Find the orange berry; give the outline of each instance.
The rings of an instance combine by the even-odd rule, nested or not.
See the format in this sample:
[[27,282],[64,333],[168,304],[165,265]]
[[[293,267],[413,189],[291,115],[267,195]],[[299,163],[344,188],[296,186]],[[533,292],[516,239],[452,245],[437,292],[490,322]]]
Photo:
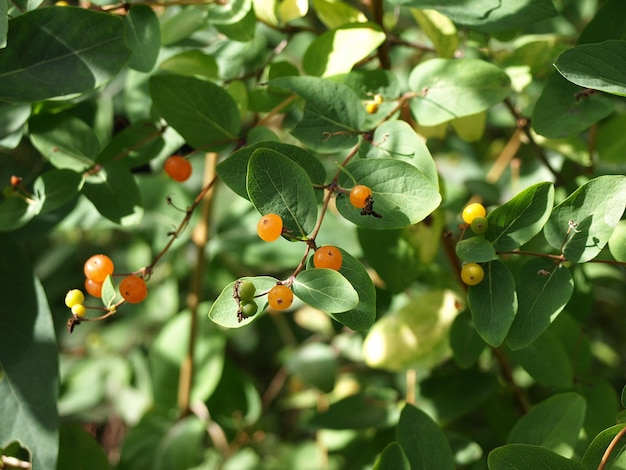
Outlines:
[[84,273],[87,279],[89,279],[95,282],[101,283],[110,275],[114,273],[114,265],[111,259],[107,256],[103,254],[99,254],[91,257],[85,262],[84,269]]
[[337,247],[331,245],[327,245],[321,247],[317,249],[313,257],[313,263],[316,268],[327,268],[339,271],[342,265],[342,255],[340,251]]
[[283,227],[283,223],[282,219],[279,215],[272,213],[263,216],[259,221],[257,225],[257,233],[261,239],[267,242],[271,242],[277,239],[281,235]]
[[293,301],[293,293],[290,288],[282,284],[278,284],[269,291],[268,296],[268,302],[271,307],[276,310],[284,310],[290,307]]
[[192,166],[190,162],[185,158],[179,155],[175,155],[170,157],[165,161],[164,166],[164,170],[170,177],[176,181],[180,182],[184,182],[191,176],[192,172]]
[[135,275],[128,275],[119,284],[120,295],[128,302],[132,304],[140,303],[146,298],[148,293],[147,286],[143,278]]
[[364,185],[357,185],[352,188],[349,196],[351,204],[357,208],[364,208],[367,203],[367,199],[372,196],[372,190],[368,187]]
[[22,181],[22,177],[17,176],[13,175],[12,177],[11,175],[10,182],[12,187],[17,187]]
[[94,297],[101,298],[102,296],[102,289],[103,283],[101,282],[96,282],[90,279],[85,279],[85,289],[88,293]]
[[472,203],[465,207],[462,213],[462,217],[465,223],[471,224],[473,220],[477,217],[486,217],[486,209],[482,204],[478,203]]

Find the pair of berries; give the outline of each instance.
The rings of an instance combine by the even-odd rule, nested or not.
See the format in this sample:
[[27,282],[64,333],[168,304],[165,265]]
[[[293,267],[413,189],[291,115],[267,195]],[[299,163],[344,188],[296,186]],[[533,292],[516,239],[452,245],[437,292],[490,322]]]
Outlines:
[[192,166],[188,159],[179,155],[175,155],[170,157],[165,161],[164,166],[164,170],[170,177],[176,181],[180,182],[184,182],[191,176],[192,172]]
[[472,231],[478,235],[483,235],[486,231],[488,227],[488,221],[486,217],[486,209],[482,204],[478,203],[472,203],[465,207],[462,213],[462,217],[465,223],[470,225]]
[[[92,295],[99,298],[102,297],[102,286],[107,277],[114,274],[114,263],[109,257],[103,254],[92,255],[84,264],[85,282],[85,289]],[[147,296],[147,286],[144,279],[131,273],[123,278],[119,285],[119,290],[122,297],[129,303],[135,304],[143,301]]]
[[66,306],[71,309],[73,315],[79,318],[85,317],[86,312],[86,308],[84,304],[85,297],[82,291],[78,289],[72,289],[66,294],[65,301]]
[[[256,292],[256,288],[252,281],[245,280],[239,283],[237,290],[237,296],[239,303],[239,313],[244,319],[253,316],[257,313],[258,306],[254,300]],[[292,290],[288,287],[282,284],[277,284],[268,291],[268,302],[271,307],[276,310],[284,310],[290,307],[294,298]]]
[[[470,225],[472,231],[478,235],[483,235],[486,231],[488,227],[488,221],[486,217],[486,209],[481,203],[472,203],[465,207],[462,213],[462,218],[465,223]],[[483,269],[478,263],[467,263],[463,265],[461,272],[461,280],[467,285],[474,286],[483,281],[485,275]]]

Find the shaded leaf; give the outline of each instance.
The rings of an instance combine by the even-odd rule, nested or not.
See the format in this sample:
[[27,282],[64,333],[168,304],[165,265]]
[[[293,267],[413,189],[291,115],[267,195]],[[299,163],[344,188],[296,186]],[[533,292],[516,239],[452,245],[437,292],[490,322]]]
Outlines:
[[134,69],[143,72],[150,72],[155,64],[161,47],[160,26],[159,21],[153,9],[147,5],[133,4],[130,8],[127,15],[125,16],[127,40],[131,50],[131,54],[128,66]]
[[456,468],[453,455],[449,444],[439,427],[427,414],[410,404],[406,404],[401,413],[396,433],[397,440],[404,451],[410,463],[411,470],[429,470],[435,468],[443,470]]
[[4,287],[0,308],[0,414],[2,421],[0,428],[0,443],[4,444],[16,439],[31,451],[34,467],[56,469],[58,447],[58,419],[57,408],[58,386],[58,356],[55,332],[51,314],[43,288],[35,276],[27,256],[20,246],[9,236],[0,233],[0,281]]
[[193,77],[172,75],[157,75],[151,77],[149,82],[151,95],[154,105],[166,121],[193,147],[197,148],[218,150],[237,140],[241,125],[241,120],[239,110],[233,98],[221,87],[210,82]]
[[495,260],[483,265],[485,276],[482,282],[475,286],[470,286],[468,290],[468,301],[473,321],[477,331],[486,343],[494,347],[499,346],[504,340],[513,322],[517,310],[518,304],[514,280],[508,268],[500,260]]
[[359,300],[359,296],[348,280],[338,272],[331,269],[319,269],[315,268],[305,270],[299,273],[296,277],[292,287],[295,295],[306,303],[320,310],[330,313],[339,313],[348,311],[357,306]]
[[460,241],[456,244],[455,248],[457,256],[464,262],[474,262],[479,263],[491,261],[496,258],[496,254],[493,245],[482,236],[476,236]]
[[95,470],[110,470],[111,466],[99,443],[79,424],[65,424],[60,427],[60,433],[58,468],[65,470],[81,470],[88,468]]
[[306,237],[314,228],[317,218],[317,201],[312,182],[303,168],[291,159],[276,151],[264,148],[259,148],[253,152],[248,162],[247,183],[247,191],[250,200],[262,215],[273,213],[277,214],[283,219],[283,228],[291,231],[294,237]]
[[490,452],[488,459],[488,466],[489,470],[584,470],[584,467],[579,463],[565,458],[549,450],[542,447],[522,444],[509,444],[495,449]]
[[579,86],[621,96],[626,96],[626,46],[626,40],[608,40],[604,42],[578,45],[561,53],[554,64],[560,74],[570,81]]
[[625,456],[626,442],[621,438],[605,462],[603,458],[606,450],[617,434],[621,432],[626,426],[626,424],[617,424],[603,431],[595,437],[585,452],[581,461],[584,469],[589,470],[596,470],[603,462],[606,468],[613,469],[623,469],[626,462]]
[[118,74],[129,58],[130,52],[126,44],[123,21],[120,17],[82,8],[65,7],[61,8],[43,8],[27,12],[10,20],[6,48],[0,50],[0,79],[3,83],[0,100],[13,101],[37,101],[87,92],[109,81]]
[[373,470],[411,470],[410,463],[400,444],[397,442],[393,442],[388,445],[378,457],[374,463]]
[[507,344],[513,349],[520,349],[530,344],[546,330],[569,301],[573,291],[574,282],[568,269],[558,265],[547,259],[538,258],[527,262],[516,276],[516,287],[518,302],[518,311],[507,337]]

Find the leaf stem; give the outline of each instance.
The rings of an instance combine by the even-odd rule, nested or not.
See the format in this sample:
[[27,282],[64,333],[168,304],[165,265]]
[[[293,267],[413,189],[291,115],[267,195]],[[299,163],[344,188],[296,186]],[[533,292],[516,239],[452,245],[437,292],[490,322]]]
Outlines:
[[619,440],[626,434],[626,427],[623,427],[616,435],[612,440],[606,450],[602,457],[601,461],[596,470],[604,470],[607,463]]

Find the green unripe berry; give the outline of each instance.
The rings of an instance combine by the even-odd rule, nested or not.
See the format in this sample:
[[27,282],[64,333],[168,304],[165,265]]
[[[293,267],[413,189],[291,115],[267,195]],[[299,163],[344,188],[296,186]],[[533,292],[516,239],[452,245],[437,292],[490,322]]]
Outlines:
[[471,223],[471,229],[475,234],[480,235],[484,234],[486,231],[488,227],[488,221],[486,217],[480,216],[479,217],[475,217]]
[[247,280],[243,280],[239,285],[238,289],[238,293],[239,297],[242,302],[249,302],[253,299],[256,292],[256,288],[253,282]]
[[84,295],[82,291],[78,289],[73,289],[68,291],[65,298],[65,303],[68,308],[72,308],[76,305],[83,304],[85,299]]
[[256,303],[252,301],[253,302],[242,303],[241,307],[241,313],[243,317],[247,318],[253,316],[257,313],[258,307]]

